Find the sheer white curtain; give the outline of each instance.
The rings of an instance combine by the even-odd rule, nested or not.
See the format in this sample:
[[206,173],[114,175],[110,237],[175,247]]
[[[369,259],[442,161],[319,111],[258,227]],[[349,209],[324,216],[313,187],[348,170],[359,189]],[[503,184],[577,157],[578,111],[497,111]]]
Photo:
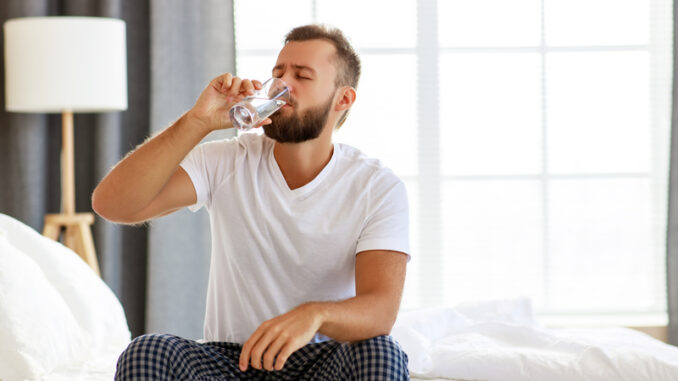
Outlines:
[[285,33],[294,26],[315,22],[336,25],[348,35],[362,57],[363,71],[354,111],[335,137],[379,158],[399,174],[409,189],[413,258],[409,267],[403,309],[490,299],[528,297],[543,319],[599,317],[622,324],[666,324],[665,252],[672,47],[672,2],[668,0],[459,0],[345,1],[313,0],[288,2],[235,0],[237,72],[243,77],[268,78]]

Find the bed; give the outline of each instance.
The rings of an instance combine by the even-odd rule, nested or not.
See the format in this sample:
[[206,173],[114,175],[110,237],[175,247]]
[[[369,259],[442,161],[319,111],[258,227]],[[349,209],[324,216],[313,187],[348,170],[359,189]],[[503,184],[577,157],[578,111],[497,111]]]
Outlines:
[[406,312],[401,312],[392,334],[400,343],[409,357],[409,369],[413,380],[537,380],[560,381],[580,380],[585,381],[663,381],[678,380],[678,348],[666,344],[636,330],[623,328],[559,329],[543,327],[536,321],[529,300],[505,300],[499,301],[463,304],[452,308],[439,308]]
[[117,358],[130,341],[130,334],[122,307],[113,293],[99,277],[72,251],[59,243],[46,238],[22,223],[8,216],[0,214],[0,381],[26,380],[60,381],[65,380],[112,380]]
[[[528,300],[510,300],[459,305],[455,307],[401,312],[392,333],[409,356],[409,368],[413,380],[520,380],[653,381],[678,380],[678,348],[663,343],[637,331],[619,328],[599,329],[550,329],[537,324]],[[110,289],[74,252],[58,243],[43,237],[28,226],[8,216],[0,214],[0,381],[29,380],[63,381],[70,380],[113,380],[117,358],[130,341],[130,334],[121,305]]]

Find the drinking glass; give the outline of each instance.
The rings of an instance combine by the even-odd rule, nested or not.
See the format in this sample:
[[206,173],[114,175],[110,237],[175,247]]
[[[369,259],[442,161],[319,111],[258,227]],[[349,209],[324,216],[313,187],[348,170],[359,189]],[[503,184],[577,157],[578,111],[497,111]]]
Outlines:
[[229,116],[233,126],[243,131],[249,130],[274,113],[284,105],[290,101],[289,89],[284,81],[278,78],[271,78],[263,84],[262,89],[255,91],[254,95],[245,98],[233,106],[229,111]]

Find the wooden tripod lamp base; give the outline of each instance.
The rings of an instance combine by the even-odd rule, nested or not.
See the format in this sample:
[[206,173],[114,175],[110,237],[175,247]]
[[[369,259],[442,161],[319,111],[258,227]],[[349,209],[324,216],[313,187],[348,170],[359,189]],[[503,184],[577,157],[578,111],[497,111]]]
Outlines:
[[90,226],[94,223],[94,215],[90,213],[75,213],[74,159],[73,116],[73,112],[69,110],[62,112],[62,143],[61,162],[62,214],[46,214],[43,235],[57,241],[61,235],[63,244],[73,250],[100,276],[100,273]]

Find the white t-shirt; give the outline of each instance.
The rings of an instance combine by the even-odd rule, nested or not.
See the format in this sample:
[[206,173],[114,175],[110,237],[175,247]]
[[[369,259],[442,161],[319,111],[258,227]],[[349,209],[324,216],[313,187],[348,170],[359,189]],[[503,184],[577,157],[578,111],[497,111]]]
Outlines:
[[[355,148],[335,143],[331,160],[311,182],[293,191],[289,188],[273,155],[274,140],[262,135],[244,134],[236,138],[205,143],[192,150],[181,164],[191,179],[197,194],[197,203],[189,208],[195,212],[204,205],[209,212],[212,240],[212,251],[208,285],[204,334],[205,340],[244,343],[262,322],[285,313],[305,302],[342,300],[355,296],[355,255],[365,250],[392,250],[409,254],[408,223],[408,203],[404,183],[377,160],[368,158]],[[325,337],[317,334],[313,341],[323,341]]]

